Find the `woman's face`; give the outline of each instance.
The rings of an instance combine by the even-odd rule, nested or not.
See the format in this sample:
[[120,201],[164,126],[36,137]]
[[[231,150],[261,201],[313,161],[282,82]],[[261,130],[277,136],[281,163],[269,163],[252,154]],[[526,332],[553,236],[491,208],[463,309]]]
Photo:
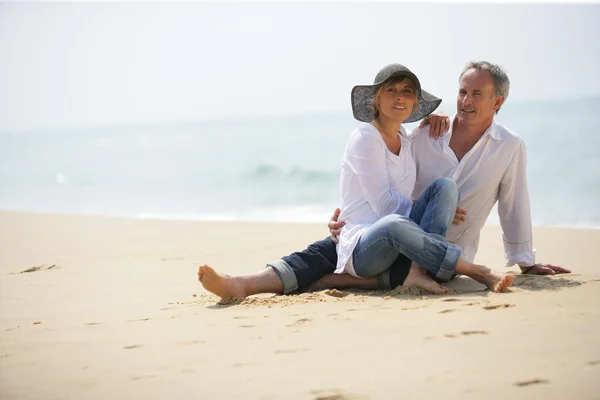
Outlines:
[[378,106],[380,114],[390,119],[402,121],[406,120],[411,114],[416,101],[416,87],[410,78],[405,78],[399,81],[384,86],[380,92],[378,98]]

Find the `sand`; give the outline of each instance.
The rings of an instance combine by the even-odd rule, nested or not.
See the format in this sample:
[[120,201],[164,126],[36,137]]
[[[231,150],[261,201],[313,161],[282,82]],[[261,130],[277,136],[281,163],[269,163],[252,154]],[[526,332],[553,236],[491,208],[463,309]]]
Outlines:
[[[600,230],[534,228],[538,260],[572,268],[573,274],[554,277],[517,276],[509,293],[495,294],[465,277],[450,283],[456,294],[437,296],[402,288],[390,292],[328,291],[291,296],[259,295],[234,305],[222,306],[196,281],[197,266],[206,263],[227,273],[248,273],[264,267],[265,263],[327,235],[325,224],[228,223],[137,220],[8,212],[0,212],[0,399],[161,399],[165,398],[324,399],[382,399],[442,397],[446,399],[567,398],[600,399],[600,263],[596,252],[600,246]],[[501,237],[499,227],[484,228],[477,262],[503,269]]]

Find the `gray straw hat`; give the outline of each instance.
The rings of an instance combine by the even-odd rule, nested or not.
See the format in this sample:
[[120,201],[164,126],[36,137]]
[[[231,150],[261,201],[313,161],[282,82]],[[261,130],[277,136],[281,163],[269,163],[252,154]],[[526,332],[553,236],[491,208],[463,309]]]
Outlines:
[[353,88],[351,92],[351,99],[353,115],[358,120],[364,122],[371,122],[374,118],[371,102],[377,91],[379,85],[392,76],[403,76],[411,78],[416,85],[418,102],[418,106],[404,122],[412,122],[417,121],[425,117],[431,113],[438,107],[442,100],[421,89],[421,85],[415,74],[411,72],[408,68],[400,64],[390,64],[381,69],[375,78],[373,85],[358,85]]

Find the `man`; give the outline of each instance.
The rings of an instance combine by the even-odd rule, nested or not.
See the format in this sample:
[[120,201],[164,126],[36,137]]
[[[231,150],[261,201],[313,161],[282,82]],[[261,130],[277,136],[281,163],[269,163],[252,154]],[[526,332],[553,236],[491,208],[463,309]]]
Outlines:
[[[497,202],[503,237],[507,266],[518,264],[523,273],[544,275],[570,272],[570,270],[554,265],[536,263],[532,240],[532,228],[526,176],[526,153],[525,144],[521,137],[496,123],[494,118],[507,98],[510,84],[508,77],[499,66],[483,61],[469,63],[460,75],[457,102],[457,113],[453,118],[449,131],[439,139],[429,137],[430,127],[423,124],[413,133],[417,176],[413,199],[417,198],[426,187],[438,177],[449,177],[457,183],[460,195],[459,208],[467,211],[465,221],[450,228],[445,239],[462,249],[464,258],[472,263],[477,251],[480,233],[493,207]],[[361,280],[348,275],[334,275],[337,256],[334,242],[344,223],[337,221],[338,209],[329,224],[332,237],[314,243],[304,250],[268,264],[269,268],[255,274],[234,277],[218,274],[208,266],[200,267],[198,275],[205,288],[221,297],[241,297],[264,292],[291,293],[299,289],[320,289],[330,287],[382,288],[382,283],[375,278]],[[392,279],[387,286],[394,286],[394,271],[408,268],[411,261],[399,256],[395,264],[390,268]],[[441,117],[432,117],[432,126],[439,127]],[[410,286],[408,276],[403,285]]]

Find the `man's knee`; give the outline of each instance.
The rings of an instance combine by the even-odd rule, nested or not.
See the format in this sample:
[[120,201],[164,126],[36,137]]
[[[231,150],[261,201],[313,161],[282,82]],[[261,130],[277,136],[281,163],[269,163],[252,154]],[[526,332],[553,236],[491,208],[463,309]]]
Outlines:
[[450,200],[454,200],[458,201],[459,192],[457,183],[451,179],[446,177],[442,177],[437,179],[434,183],[436,191],[439,194]]

